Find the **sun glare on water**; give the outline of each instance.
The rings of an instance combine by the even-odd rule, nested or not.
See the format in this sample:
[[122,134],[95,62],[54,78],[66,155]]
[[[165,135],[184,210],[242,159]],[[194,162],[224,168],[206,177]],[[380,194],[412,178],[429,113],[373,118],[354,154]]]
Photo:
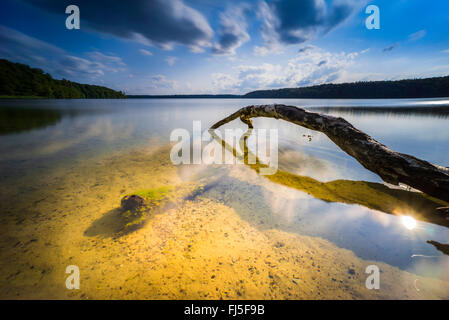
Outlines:
[[417,224],[416,220],[413,217],[409,216],[402,216],[401,219],[402,224],[408,229],[411,230],[415,228]]

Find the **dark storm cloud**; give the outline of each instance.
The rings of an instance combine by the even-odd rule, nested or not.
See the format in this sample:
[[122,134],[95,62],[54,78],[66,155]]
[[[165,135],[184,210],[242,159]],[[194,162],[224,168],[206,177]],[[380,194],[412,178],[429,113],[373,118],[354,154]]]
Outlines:
[[325,24],[325,32],[329,31],[342,22],[348,17],[351,15],[355,6],[349,2],[335,2],[331,8],[331,10],[326,19]]
[[324,20],[326,7],[324,2],[313,0],[298,1],[296,0],[285,0],[283,1],[277,1],[273,3],[271,7],[274,9],[274,13],[278,18],[279,23],[276,30],[280,36],[281,41],[285,43],[299,43],[307,40],[308,34],[318,26],[322,25]]
[[[174,44],[182,44],[190,47],[194,50],[210,45],[210,41],[213,36],[213,31],[204,16],[194,9],[186,5],[180,0],[153,0],[149,1],[141,0],[124,1],[114,0],[105,1],[77,0],[76,5],[80,8],[81,29],[86,26],[98,31],[129,39],[135,39],[154,44],[167,49]],[[24,0],[40,8],[53,12],[64,14],[66,6],[75,3],[71,0],[54,1],[50,0]]]
[[232,32],[227,32],[223,33],[220,37],[219,43],[213,49],[213,53],[218,54],[227,54],[232,52],[232,49],[239,45],[240,39],[239,35],[230,31]]
[[263,31],[265,41],[269,44],[275,42],[286,44],[296,44],[301,43],[314,37],[319,31],[326,32],[331,30],[350,16],[356,6],[354,1],[334,0],[330,6],[323,0],[274,0],[266,2],[262,2],[261,5],[260,15],[263,20],[262,33]]

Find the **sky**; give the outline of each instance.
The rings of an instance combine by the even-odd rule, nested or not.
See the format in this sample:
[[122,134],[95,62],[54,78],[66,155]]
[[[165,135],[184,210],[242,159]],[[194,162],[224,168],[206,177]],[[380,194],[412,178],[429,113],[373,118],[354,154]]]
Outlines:
[[[166,0],[100,1],[78,0],[2,0],[0,4],[0,58],[40,68],[54,77],[83,83],[103,85],[130,94],[193,94],[218,93],[241,94],[254,90],[371,80],[391,80],[449,75],[449,0],[381,0],[375,1],[361,0]],[[80,12],[80,29],[66,29],[67,5],[77,5]],[[367,29],[365,21],[371,15],[365,11],[368,5],[376,5],[379,9],[380,29]]]

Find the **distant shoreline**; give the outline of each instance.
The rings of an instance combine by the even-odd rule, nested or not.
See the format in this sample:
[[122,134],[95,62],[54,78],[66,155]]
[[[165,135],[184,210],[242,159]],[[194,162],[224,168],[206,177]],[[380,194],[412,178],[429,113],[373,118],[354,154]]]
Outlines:
[[222,94],[190,94],[184,95],[180,94],[174,95],[127,95],[128,98],[215,98],[227,99],[232,98],[255,98],[278,99],[390,99],[435,98],[442,98],[449,97],[449,76],[418,79],[412,79],[388,81],[365,81],[348,83],[332,84],[324,84],[305,87],[275,89],[269,90],[256,90],[242,95]]
[[127,97],[115,98],[108,97],[104,98],[59,98],[40,96],[0,96],[0,100],[20,100],[18,99],[25,100],[75,100],[102,100],[111,99],[116,100],[123,99],[127,99]]
[[449,95],[442,97],[423,97],[417,98],[413,97],[397,98],[323,98],[295,98],[287,97],[259,98],[243,96],[222,97],[217,95],[206,96],[202,95],[194,96],[196,95],[160,95],[130,95],[125,97],[119,98],[52,98],[40,96],[0,96],[0,100],[20,100],[18,99],[27,100],[37,100],[41,99],[46,100],[104,100],[111,99],[116,100],[125,99],[265,99],[288,100],[357,100],[392,100],[415,99],[449,99]]
[[193,94],[184,95],[182,94],[177,94],[175,95],[126,95],[127,98],[134,99],[174,99],[178,98],[181,99],[240,99],[245,97],[242,95],[220,94],[215,95],[213,94],[197,94],[199,95]]
[[376,100],[395,99],[399,100],[406,99],[448,99],[449,101],[449,96],[433,97],[421,97],[417,98],[413,97],[387,98],[324,98],[309,98],[275,97],[271,98],[267,97],[260,98],[244,96],[223,97],[215,96],[206,96],[201,95],[197,96],[193,95],[185,95],[187,96],[179,95],[164,95],[160,96],[156,95],[127,95],[126,98],[131,99],[266,99],[289,100],[296,100],[300,99],[309,100],[367,100]]
[[127,98],[132,99],[408,99],[431,98],[444,98],[449,97],[449,76],[428,78],[385,81],[364,81],[348,83],[325,84],[302,87],[252,91],[245,94],[183,94],[163,95],[133,94],[127,95],[123,92],[97,85],[83,84],[64,79],[60,80],[54,79],[42,70],[18,63],[14,63],[4,59],[0,59],[0,99],[123,99]]

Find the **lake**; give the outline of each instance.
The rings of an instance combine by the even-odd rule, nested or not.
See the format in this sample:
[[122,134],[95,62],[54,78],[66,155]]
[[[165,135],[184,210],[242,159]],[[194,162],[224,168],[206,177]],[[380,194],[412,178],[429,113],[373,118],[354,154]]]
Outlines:
[[[192,132],[193,121],[200,120],[202,131],[242,107],[255,104],[282,103],[342,117],[383,144],[396,151],[409,154],[439,165],[449,167],[449,99],[341,100],[296,99],[127,99],[123,100],[0,100],[0,206],[2,229],[0,238],[1,298],[150,299],[396,299],[449,299],[449,258],[428,241],[449,244],[449,230],[445,224],[432,219],[433,210],[444,203],[403,186],[390,186],[338,148],[323,134],[274,119],[253,119],[255,128],[277,129],[279,140],[279,169],[273,176],[263,176],[246,164],[226,165],[174,165],[170,160],[170,133],[178,127]],[[124,233],[120,202],[123,196],[138,191],[169,187],[175,200],[171,206],[161,207],[136,229]],[[68,290],[65,285],[68,265],[79,266],[81,280],[80,290]],[[373,265],[380,269],[380,289],[366,288],[366,268]],[[246,128],[241,122],[235,121],[222,128]]]

